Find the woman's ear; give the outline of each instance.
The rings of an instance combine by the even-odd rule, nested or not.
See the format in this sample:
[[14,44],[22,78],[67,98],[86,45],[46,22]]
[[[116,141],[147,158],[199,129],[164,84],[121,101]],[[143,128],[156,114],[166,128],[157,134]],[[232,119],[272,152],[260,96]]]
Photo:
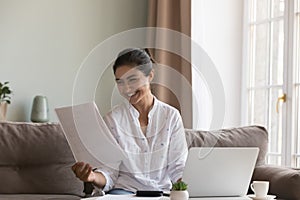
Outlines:
[[152,81],[154,77],[154,71],[152,69],[151,72],[150,71],[148,78],[149,76],[149,82],[153,82]]

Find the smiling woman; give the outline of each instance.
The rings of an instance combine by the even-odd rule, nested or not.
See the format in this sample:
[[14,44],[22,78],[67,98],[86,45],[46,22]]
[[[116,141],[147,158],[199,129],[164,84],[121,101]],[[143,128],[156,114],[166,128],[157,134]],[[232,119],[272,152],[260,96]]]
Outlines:
[[150,89],[150,82],[152,81],[154,74],[152,68],[152,64],[150,56],[146,52],[145,50],[131,49],[127,49],[120,53],[113,67],[114,72],[116,80],[120,94],[128,100],[140,113],[139,120],[144,135],[148,124],[148,114],[153,105],[153,96]]
[[115,73],[117,85],[120,92],[122,96],[129,100],[131,104],[135,104],[134,101],[135,100],[141,95],[150,89],[150,83],[153,78],[153,72],[149,72],[151,73],[146,77],[140,70],[133,68],[129,67],[125,65],[117,69]]
[[[72,168],[77,177],[86,182],[92,182],[94,185],[110,194],[120,194],[136,192],[138,190],[170,190],[172,182],[176,182],[181,179],[185,162],[187,155],[187,147],[182,119],[178,110],[171,106],[158,100],[152,93],[150,88],[150,84],[154,76],[151,57],[147,50],[135,48],[123,50],[119,55],[113,66],[113,70],[119,93],[127,100],[121,104],[114,107],[104,118],[106,123],[109,128],[111,133],[128,158],[117,165],[113,165],[91,166],[87,163],[78,162]],[[100,167],[93,171],[93,167]],[[114,168],[110,166],[119,166]]]

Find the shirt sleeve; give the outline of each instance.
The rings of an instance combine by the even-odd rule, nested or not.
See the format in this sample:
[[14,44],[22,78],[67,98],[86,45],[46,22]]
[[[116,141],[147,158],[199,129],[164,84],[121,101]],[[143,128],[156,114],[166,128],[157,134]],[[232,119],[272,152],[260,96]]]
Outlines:
[[[118,168],[118,166],[116,166],[112,168],[111,167],[107,167],[103,166],[101,167],[96,169],[95,172],[101,172],[104,176],[106,180],[106,184],[102,190],[105,192],[111,190],[113,187],[116,180],[118,176],[119,171],[117,170]],[[116,169],[112,169],[114,168],[115,168]]]
[[186,162],[188,150],[185,136],[185,132],[182,120],[180,115],[179,112],[176,112],[176,116],[173,124],[174,124],[172,128],[172,133],[170,141],[168,156],[168,171],[170,178],[173,183],[178,181],[182,177],[184,168]]

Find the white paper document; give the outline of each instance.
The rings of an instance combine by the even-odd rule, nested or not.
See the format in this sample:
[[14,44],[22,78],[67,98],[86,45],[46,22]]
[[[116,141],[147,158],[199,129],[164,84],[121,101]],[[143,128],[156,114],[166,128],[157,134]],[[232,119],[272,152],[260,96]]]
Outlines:
[[95,103],[95,102],[88,103],[59,108],[55,109],[58,118],[76,161],[80,161],[88,163],[94,167],[102,166],[100,164],[106,164],[114,166],[121,162],[125,156],[111,134],[106,124],[101,116]]

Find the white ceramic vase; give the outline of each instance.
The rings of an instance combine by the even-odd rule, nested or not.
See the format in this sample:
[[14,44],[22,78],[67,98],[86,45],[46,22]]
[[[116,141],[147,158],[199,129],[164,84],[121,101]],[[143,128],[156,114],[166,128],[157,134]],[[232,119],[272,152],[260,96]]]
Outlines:
[[32,122],[36,122],[41,123],[50,121],[49,120],[49,111],[47,97],[45,96],[35,96],[34,100],[33,100],[31,116],[31,120]]
[[187,190],[181,191],[172,190],[170,193],[170,200],[188,200],[189,198],[189,194]]

